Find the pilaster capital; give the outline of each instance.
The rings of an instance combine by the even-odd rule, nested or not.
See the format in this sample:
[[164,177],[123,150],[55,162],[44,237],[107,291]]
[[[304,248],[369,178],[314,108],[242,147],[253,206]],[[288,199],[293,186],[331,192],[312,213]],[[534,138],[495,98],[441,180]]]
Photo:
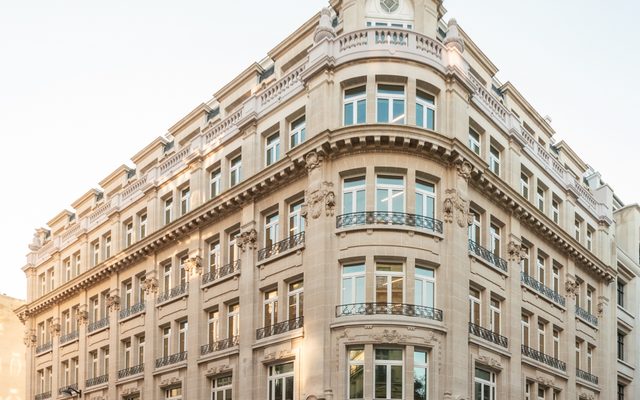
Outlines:
[[472,223],[472,216],[469,210],[469,205],[468,201],[462,198],[456,189],[447,189],[445,192],[445,198],[443,204],[444,222],[451,223],[455,220],[460,228],[464,228]]
[[254,249],[256,244],[258,235],[256,229],[252,228],[242,232],[236,237],[237,239],[238,246],[243,252]]
[[301,214],[305,219],[309,220],[309,216],[313,219],[318,219],[324,210],[326,216],[333,216],[335,208],[335,194],[333,190],[333,183],[324,181],[318,185],[312,185],[307,189],[305,191],[305,201],[302,207]]

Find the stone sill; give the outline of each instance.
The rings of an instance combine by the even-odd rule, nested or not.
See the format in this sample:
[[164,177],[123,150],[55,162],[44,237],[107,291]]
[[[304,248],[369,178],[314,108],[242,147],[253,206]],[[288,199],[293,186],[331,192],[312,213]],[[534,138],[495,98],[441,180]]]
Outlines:
[[300,337],[304,337],[304,327],[303,327],[289,331],[264,338],[258,340],[252,345],[252,349],[255,349],[268,346],[276,343],[294,339]]
[[405,225],[379,224],[367,224],[363,225],[359,225],[339,228],[336,229],[335,233],[343,238],[348,233],[362,231],[373,232],[374,230],[381,231],[405,231],[411,236],[418,234],[424,236],[428,236],[436,238],[440,240],[444,240],[444,235],[431,230],[412,227]]
[[200,355],[197,362],[200,363],[208,362],[216,359],[225,357],[236,354],[239,354],[239,345],[237,345],[232,347],[225,349],[208,353],[204,355]]
[[240,271],[227,275],[223,276],[225,277],[218,278],[205,284],[201,284],[201,289],[207,289],[211,287],[236,277],[240,276]]
[[176,369],[187,368],[187,360],[182,361],[178,362],[177,363],[164,366],[158,368],[154,368],[153,375],[157,375],[169,371]]
[[368,325],[375,326],[388,326],[393,327],[397,326],[404,327],[414,327],[430,329],[445,333],[447,332],[443,322],[429,319],[391,315],[363,315],[361,316],[350,316],[334,317],[333,321],[330,325],[330,329],[355,326],[364,326]]
[[501,275],[506,279],[509,277],[509,273],[501,269],[493,264],[478,256],[476,254],[469,251],[468,254],[472,261],[476,261],[488,267]]
[[576,375],[576,384],[579,385],[586,387],[597,392],[600,392],[600,388],[599,385],[597,385],[589,381],[582,379]]

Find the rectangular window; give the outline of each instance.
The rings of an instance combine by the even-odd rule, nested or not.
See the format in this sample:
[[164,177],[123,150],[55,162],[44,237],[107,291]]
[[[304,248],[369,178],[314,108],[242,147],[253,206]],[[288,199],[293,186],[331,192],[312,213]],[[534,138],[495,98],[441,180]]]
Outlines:
[[414,400],[427,400],[428,396],[428,354],[426,351],[416,350],[414,353],[414,374],[413,372],[414,382],[413,388],[414,396]]
[[168,264],[164,264],[162,268],[163,272],[163,283],[162,287],[164,292],[167,292],[172,289],[172,267],[171,263],[166,263]]
[[90,376],[91,378],[95,378],[99,376],[99,360],[97,351],[98,350],[90,352],[91,367]]
[[403,399],[403,378],[404,374],[403,369],[403,351],[399,349],[375,349],[374,371],[374,397],[377,399]]
[[189,256],[185,255],[180,258],[179,263],[179,280],[181,285],[186,285],[187,281],[187,276],[185,268],[185,265],[188,259],[188,257]]
[[225,376],[211,379],[212,384],[211,395],[211,400],[233,400],[232,381],[232,376],[228,375],[230,376]]
[[147,233],[147,215],[148,214],[144,213],[139,215],[138,219],[139,229],[139,237],[140,239],[144,239],[146,237]]
[[344,265],[342,269],[342,297],[341,304],[353,304],[364,303],[365,299],[365,264],[353,264],[351,265]]
[[173,208],[173,200],[170,196],[170,198],[164,200],[164,225],[168,224],[172,222]]
[[619,384],[617,384],[617,400],[624,400],[625,398],[625,385]]
[[480,136],[480,134],[470,128],[469,131],[469,136],[468,145],[470,149],[478,155],[480,155],[481,151]]
[[481,308],[480,291],[474,288],[469,288],[469,321],[477,326],[481,326]]
[[268,166],[278,161],[280,157],[280,136],[278,132],[266,138],[265,155],[266,165]]
[[55,273],[53,268],[52,268],[47,271],[47,272],[49,284],[49,290],[53,290],[55,287]]
[[80,252],[77,252],[74,256],[74,272],[75,276],[78,276],[80,274],[81,258]]
[[365,176],[360,176],[358,177],[346,178],[343,182],[343,214],[361,212],[365,211]]
[[209,247],[208,252],[208,272],[213,273],[216,269],[220,267],[220,245],[219,241],[215,241],[208,244]]
[[576,368],[579,369],[581,368],[581,343],[578,341],[576,341],[575,344],[575,356]]
[[530,341],[529,320],[529,316],[525,314],[522,314],[521,319],[521,340],[523,345],[529,347]]
[[593,237],[594,231],[589,227],[588,226],[586,233],[586,246],[587,250],[592,251],[593,249]]
[[271,248],[279,239],[279,217],[278,212],[270,215],[266,216],[265,221],[265,248]]
[[72,279],[72,271],[71,260],[72,259],[68,258],[64,261],[64,267],[65,281],[68,281]]
[[577,241],[580,241],[581,239],[581,221],[577,219],[575,219],[574,226],[574,236]]
[[362,86],[351,88],[344,91],[343,114],[344,112],[344,125],[347,126],[357,124],[364,124],[366,121],[366,86]]
[[377,123],[405,124],[405,91],[404,86],[399,85],[379,84],[377,88],[376,105],[377,103]]
[[500,152],[496,147],[492,146],[490,146],[489,163],[489,167],[491,171],[495,174],[499,176],[500,174]]
[[294,400],[294,366],[292,361],[288,363],[273,365],[268,367],[268,400]]
[[289,237],[292,237],[304,231],[304,219],[301,213],[304,201],[305,200],[301,200],[296,202],[289,205]]
[[109,360],[110,356],[108,347],[104,347],[102,350],[102,359],[103,363],[102,370],[102,375],[107,375],[109,371]]
[[620,307],[624,307],[625,305],[624,298],[625,300],[625,282],[620,279],[617,279],[617,303]]
[[490,305],[490,330],[497,334],[501,334],[501,301],[492,297]]
[[545,258],[539,255],[537,258],[537,275],[538,281],[544,285],[545,285]]
[[132,282],[133,281],[129,280],[123,284],[123,294],[124,292],[123,304],[125,309],[131,307],[133,304],[133,287]]
[[426,267],[416,266],[415,273],[415,304],[421,306],[433,308],[435,305],[435,272],[433,269]]
[[481,231],[480,214],[473,210],[470,210],[471,218],[471,223],[468,228],[468,239],[473,242],[477,244],[481,244],[481,235],[480,233]]
[[619,331],[618,330],[617,337],[617,358],[620,360],[624,361],[625,359],[625,334]]
[[239,254],[238,249],[236,245],[237,241],[237,238],[240,234],[239,230],[234,232],[230,233],[228,237],[229,240],[228,245],[228,262],[229,264],[233,263],[239,258]]
[[425,128],[430,130],[434,130],[435,126],[435,114],[436,110],[435,101],[435,97],[426,93],[422,91],[418,90],[416,93],[416,125],[419,127]]
[[208,344],[212,344],[220,340],[219,333],[219,312],[217,310],[208,312]]
[[559,359],[560,336],[560,332],[556,329],[554,327],[553,332],[553,357],[557,359]]
[[305,115],[296,120],[291,123],[290,132],[290,148],[293,148],[300,144],[304,142],[306,138],[306,124]]
[[554,199],[551,204],[552,210],[551,208],[552,214],[552,219],[554,223],[559,224],[560,212],[560,206],[558,201]]
[[588,286],[586,292],[586,310],[588,313],[593,314],[593,305],[594,289]]
[[241,173],[242,159],[240,155],[230,161],[230,178],[229,182],[230,182],[229,186],[232,187],[239,183],[241,180]]
[[405,191],[404,184],[404,178],[401,176],[379,175],[376,178],[376,211],[397,212],[404,212],[404,204],[405,206],[404,195]]
[[104,238],[104,243],[105,259],[107,259],[111,257],[111,246],[112,242],[111,239],[111,235],[106,235]]
[[45,294],[47,292],[46,279],[44,272],[42,275],[41,273],[39,277],[40,283],[40,293],[39,293],[41,296]]
[[180,193],[180,215],[184,215],[189,212],[190,208],[190,199],[191,195],[190,188],[188,187],[183,189],[182,189]]
[[92,244],[92,264],[93,266],[97,266],[99,264],[100,260],[100,246],[99,242],[96,242]]
[[171,353],[171,328],[172,327],[169,326],[162,328],[162,356],[165,357],[169,356]]
[[545,211],[545,200],[546,194],[544,189],[540,187],[537,188],[536,197],[536,203],[537,207],[540,211],[544,213]]
[[521,261],[521,272],[529,276],[531,276],[530,269],[530,261],[529,256],[530,252],[528,247],[522,245],[521,248],[524,255],[524,256]]
[[122,368],[127,369],[131,367],[132,365],[131,343],[131,342],[128,338],[127,340],[122,341],[123,356],[122,363]]
[[364,347],[353,347],[348,349],[348,392],[347,399],[364,399]]
[[529,199],[529,176],[523,172],[522,172],[520,176],[520,192],[522,196],[526,199]]
[[593,365],[593,347],[589,345],[587,345],[587,356],[586,354],[587,360],[586,358],[587,363],[587,367],[586,372],[590,373],[594,372],[592,371]]
[[271,290],[273,291],[264,292],[263,309],[263,326],[266,327],[275,325],[278,321],[278,297],[277,290]]
[[475,367],[474,384],[474,399],[489,400],[496,400],[496,374],[490,371]]
[[546,327],[546,323],[542,322],[538,322],[538,349],[541,353],[545,353],[545,347]]
[[560,276],[559,267],[555,265],[552,268],[552,288],[554,292],[559,293],[560,285]]
[[220,169],[216,169],[210,173],[210,198],[213,198],[219,195],[221,191],[221,171]]
[[133,234],[133,222],[126,222],[125,225],[125,247],[132,245],[134,239]]
[[404,297],[403,293],[404,273],[404,266],[400,263],[384,263],[378,262],[376,265],[375,279],[376,283],[376,303],[388,303],[399,304],[403,303]]
[[183,387],[179,386],[177,387],[166,389],[164,391],[165,395],[164,399],[167,400],[182,400],[182,388]]
[[71,333],[71,317],[69,311],[67,310],[62,313],[62,334],[66,334]]
[[299,281],[289,284],[288,305],[288,319],[293,320],[299,318],[303,316],[304,298],[303,281]]
[[227,319],[228,334],[228,338],[232,338],[239,335],[239,325],[240,321],[239,319],[240,307],[238,303],[228,306]]
[[[436,202],[435,185],[431,183],[424,181],[420,180],[416,180],[416,213],[417,215],[429,218],[435,218],[435,206]],[[428,226],[422,226],[425,228]],[[418,224],[418,221],[415,222]]]
[[178,342],[178,352],[181,353],[187,351],[187,338],[188,322],[186,321],[181,321],[178,325],[179,329]]
[[489,239],[490,237],[489,250],[496,256],[500,257],[501,248],[500,243],[501,245],[501,240],[500,229],[497,225],[491,224],[490,226]]
[[138,346],[137,355],[138,365],[143,365],[144,363],[144,355],[145,337],[144,335],[140,335],[139,337],[138,335]]

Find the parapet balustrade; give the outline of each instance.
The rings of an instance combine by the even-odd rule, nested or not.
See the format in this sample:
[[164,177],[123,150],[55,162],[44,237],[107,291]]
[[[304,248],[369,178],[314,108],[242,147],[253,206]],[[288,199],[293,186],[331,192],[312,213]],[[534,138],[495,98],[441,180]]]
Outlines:
[[201,355],[205,355],[214,352],[237,346],[238,346],[239,342],[239,336],[234,336],[232,337],[216,341],[212,343],[206,344],[201,346]]
[[551,367],[562,371],[566,371],[566,363],[555,358],[551,356],[529,347],[521,344],[521,351],[523,355],[527,357],[543,363]]
[[372,56],[368,52],[379,50],[387,50],[400,49],[409,54],[415,57],[425,57],[442,62],[443,45],[435,39],[416,32],[399,28],[379,27],[373,27],[345,33],[339,37],[334,41],[338,44],[336,55],[340,57],[343,56],[356,55],[361,52],[365,58]]
[[283,333],[297,329],[302,328],[304,323],[304,317],[300,317],[298,318],[292,319],[278,323],[273,325],[258,329],[256,332],[256,338],[257,340]]
[[203,285],[236,273],[240,271],[240,258],[232,263],[230,263],[221,267],[215,267],[209,272],[203,274],[202,279],[202,283]]
[[124,319],[130,316],[143,312],[145,309],[145,302],[143,301],[121,310],[120,309],[119,315],[119,319]]
[[373,225],[408,226],[427,230],[441,234],[443,233],[443,222],[433,218],[420,215],[388,211],[364,211],[360,212],[348,213],[336,216],[336,229],[356,226]]
[[88,387],[95,386],[100,384],[107,383],[109,377],[107,373],[103,375],[87,379],[86,382],[86,387]]
[[473,240],[469,240],[469,252],[477,256],[506,273],[508,272],[507,261],[496,255],[489,250],[481,246]]
[[439,321],[443,321],[443,312],[439,309],[425,306],[410,304],[398,303],[368,302],[366,303],[358,303],[338,305],[336,308],[336,317],[360,315],[395,315],[421,318]]
[[187,359],[187,351],[177,353],[167,356],[156,359],[155,364],[155,368],[160,368],[164,366],[171,365],[182,361],[186,361]]
[[521,274],[521,282],[528,287],[555,303],[563,307],[565,306],[566,301],[564,297],[557,292],[541,283],[539,281],[523,272]]
[[156,300],[156,303],[159,304],[175,298],[186,294],[188,290],[188,283],[185,282],[167,291],[159,294]]
[[264,260],[288,250],[304,245],[305,237],[305,232],[301,232],[291,236],[281,241],[277,242],[270,246],[262,249],[258,251],[258,261]]
[[580,369],[576,369],[576,377],[585,381],[598,385],[598,377],[588,372],[584,371]]
[[469,333],[488,341],[503,347],[506,348],[508,347],[508,338],[492,331],[470,322],[469,325]]
[[144,364],[141,364],[127,368],[122,369],[118,371],[118,379],[121,379],[130,376],[142,373],[144,372]]
[[110,318],[106,317],[105,318],[89,323],[87,327],[87,331],[90,333],[99,330],[108,326],[109,326],[109,319]]
[[577,316],[581,319],[594,326],[598,326],[598,318],[590,313],[586,310],[577,305],[576,304],[575,312]]

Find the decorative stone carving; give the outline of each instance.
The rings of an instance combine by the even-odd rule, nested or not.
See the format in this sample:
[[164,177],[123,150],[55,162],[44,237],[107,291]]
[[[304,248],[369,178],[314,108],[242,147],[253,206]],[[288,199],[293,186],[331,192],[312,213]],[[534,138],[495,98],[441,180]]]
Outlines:
[[50,325],[50,332],[52,336],[56,336],[60,335],[61,329],[61,324],[55,320],[53,321],[55,322]]
[[37,342],[37,337],[34,329],[26,329],[25,332],[23,340],[24,343],[27,348],[31,347],[36,346]]
[[553,378],[541,376],[537,376],[536,379],[536,381],[542,385],[550,387],[552,387],[555,385],[555,381]]
[[527,253],[526,252],[522,247],[522,246],[518,244],[513,241],[510,241],[507,248],[509,256],[508,257],[510,261],[515,262],[519,262],[526,258]]
[[120,297],[116,294],[112,295],[107,296],[107,306],[110,312],[111,311],[116,311],[120,309]]
[[196,256],[187,259],[184,264],[184,268],[187,273],[188,274],[189,274],[193,271],[197,274],[202,274],[203,271],[202,266],[202,260],[200,256]]
[[604,315],[604,313],[608,307],[609,301],[608,297],[603,296],[599,296],[598,299],[599,301],[597,305],[597,316],[601,319]]
[[257,241],[257,233],[256,229],[252,229],[243,232],[237,236],[236,235],[238,247],[244,252],[247,250],[251,250],[254,248]]
[[223,365],[213,366],[212,366],[206,370],[206,374],[207,376],[218,375],[227,372],[231,370],[230,366],[226,364]]
[[306,168],[308,173],[311,173],[314,169],[319,168],[324,160],[324,156],[314,151],[313,151],[309,153],[305,156],[305,158]]
[[78,313],[76,315],[76,319],[79,325],[87,324],[88,322],[88,312],[86,311],[78,311]]
[[593,393],[589,392],[583,392],[579,394],[579,399],[582,400],[595,400],[595,396]]
[[335,194],[333,190],[333,183],[329,182],[323,182],[319,186],[311,187],[305,191],[305,201],[302,207],[301,214],[307,220],[309,215],[313,219],[319,218],[324,208],[325,216],[333,216],[335,208]]
[[285,359],[294,357],[294,355],[291,351],[287,350],[282,350],[278,352],[271,352],[264,355],[263,362],[272,362],[270,361]]
[[122,396],[128,396],[140,393],[140,388],[138,387],[131,387],[127,388],[124,388],[122,391]]
[[314,35],[314,42],[318,43],[324,39],[331,39],[336,37],[335,29],[333,26],[333,21],[336,15],[334,10],[330,7],[326,7],[321,10],[319,23],[315,30]]
[[462,228],[467,227],[471,222],[471,215],[468,206],[468,202],[462,198],[460,196],[456,189],[448,189],[445,191],[444,208],[443,206],[444,214],[444,221],[451,224],[455,219],[458,225]]
[[143,283],[143,287],[145,291],[146,294],[149,295],[152,293],[157,293],[158,289],[158,282],[157,278],[153,277],[146,277]]
[[472,164],[465,160],[466,161],[458,162],[457,167],[458,175],[467,181],[470,179],[473,168]]
[[566,277],[565,286],[566,296],[571,298],[575,298],[579,286],[575,279],[575,277],[567,273]]
[[182,380],[180,378],[176,377],[170,377],[172,378],[165,379],[160,382],[160,386],[163,387],[171,386],[179,384],[183,383],[182,382]]
[[406,335],[401,334],[396,330],[389,330],[385,329],[381,334],[375,334],[371,335],[372,339],[378,342],[389,343],[397,343],[401,342],[406,341],[407,337]]
[[448,48],[455,48],[462,53],[464,50],[464,41],[461,36],[459,31],[458,26],[456,19],[451,18],[448,23],[448,31],[443,43]]
[[497,369],[501,369],[503,368],[502,363],[498,360],[492,357],[486,355],[482,355],[477,358],[477,361],[490,367]]
[[49,231],[43,228],[37,228],[33,236],[32,242],[29,246],[30,251],[37,251],[45,244],[47,235]]

